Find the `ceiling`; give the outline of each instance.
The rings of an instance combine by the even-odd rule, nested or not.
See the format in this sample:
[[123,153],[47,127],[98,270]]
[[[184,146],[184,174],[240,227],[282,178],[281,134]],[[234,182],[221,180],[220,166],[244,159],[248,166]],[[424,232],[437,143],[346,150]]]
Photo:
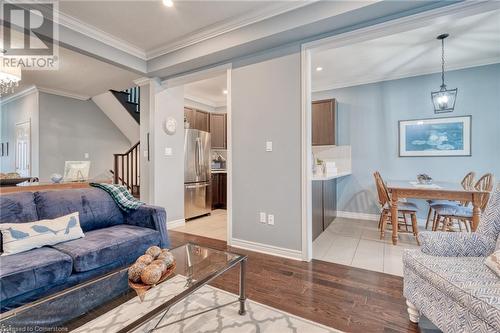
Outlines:
[[225,1],[194,1],[174,0],[174,7],[165,7],[161,0],[149,1],[111,1],[60,1],[59,10],[62,15],[60,21],[76,21],[79,25],[90,26],[142,50],[147,54],[157,55],[185,45],[186,41],[196,42],[205,37],[216,35],[247,24],[297,8],[307,3],[308,1]]
[[[434,38],[441,33],[449,33],[450,37],[445,40],[445,57],[447,70],[471,67],[475,66],[500,62],[500,9],[451,21],[444,19],[437,24],[380,38],[346,46],[313,53],[312,60],[312,91],[318,91],[332,89],[431,73],[440,72],[441,68],[441,43]],[[321,72],[316,71],[316,67],[323,67]]]
[[219,106],[226,105],[226,99],[227,95],[223,93],[227,86],[227,82],[226,75],[219,76],[187,84],[184,87],[185,96],[188,98],[194,98],[198,101],[203,103],[205,100],[205,104],[211,103],[207,105]]
[[[15,89],[14,93],[19,92],[28,87],[34,85],[42,89],[51,90],[65,94],[70,95],[78,96],[83,99],[92,97],[112,89],[117,90],[122,90],[134,85],[132,81],[142,76],[138,74],[131,72],[82,54],[60,47],[59,50],[59,70],[22,70],[22,75],[21,86]],[[7,97],[7,94],[1,97]]]

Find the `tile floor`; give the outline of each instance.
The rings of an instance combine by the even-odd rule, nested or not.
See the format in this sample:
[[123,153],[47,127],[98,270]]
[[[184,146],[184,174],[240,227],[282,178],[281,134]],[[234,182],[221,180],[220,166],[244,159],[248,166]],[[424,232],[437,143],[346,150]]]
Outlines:
[[187,221],[184,226],[172,229],[173,230],[185,233],[226,241],[227,239],[227,215],[226,210],[218,209],[212,211],[211,215],[198,218]]
[[342,218],[336,218],[324,232],[313,241],[313,258],[326,261],[401,276],[403,275],[402,255],[405,248],[418,248],[414,237],[409,234],[399,234],[399,241],[397,246],[392,245],[390,229],[386,234],[384,240],[380,240],[380,234],[377,227],[378,221],[373,221]]

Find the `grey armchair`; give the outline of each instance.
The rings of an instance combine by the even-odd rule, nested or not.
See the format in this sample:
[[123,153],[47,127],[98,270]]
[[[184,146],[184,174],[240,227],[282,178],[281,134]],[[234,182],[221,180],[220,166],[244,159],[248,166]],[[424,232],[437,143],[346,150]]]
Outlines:
[[420,314],[424,315],[444,332],[500,332],[500,278],[484,264],[484,259],[493,252],[500,233],[500,182],[492,195],[475,233],[423,232],[419,235],[421,249],[413,250],[406,250],[403,256],[404,272],[404,295],[407,299],[408,311],[411,322],[418,322]]

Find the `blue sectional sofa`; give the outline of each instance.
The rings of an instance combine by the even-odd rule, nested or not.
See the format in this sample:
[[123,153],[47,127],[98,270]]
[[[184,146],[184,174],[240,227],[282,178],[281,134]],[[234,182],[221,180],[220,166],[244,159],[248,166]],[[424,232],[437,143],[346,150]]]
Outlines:
[[165,248],[169,246],[166,224],[166,211],[162,208],[144,205],[128,214],[120,210],[112,198],[105,191],[95,188],[83,189],[37,192],[25,192],[0,196],[0,223],[21,223],[54,218],[78,211],[85,237],[8,256],[0,256],[0,298],[1,312],[3,312],[106,273],[120,267],[128,266],[150,246],[155,245]]

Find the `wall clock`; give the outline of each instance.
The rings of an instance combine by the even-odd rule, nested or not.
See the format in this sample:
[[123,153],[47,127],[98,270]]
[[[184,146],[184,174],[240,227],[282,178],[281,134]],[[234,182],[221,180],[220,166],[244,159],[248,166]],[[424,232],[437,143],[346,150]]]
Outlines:
[[166,134],[171,135],[175,134],[177,127],[177,122],[174,118],[170,117],[168,117],[164,122],[163,127],[165,128],[163,128]]

